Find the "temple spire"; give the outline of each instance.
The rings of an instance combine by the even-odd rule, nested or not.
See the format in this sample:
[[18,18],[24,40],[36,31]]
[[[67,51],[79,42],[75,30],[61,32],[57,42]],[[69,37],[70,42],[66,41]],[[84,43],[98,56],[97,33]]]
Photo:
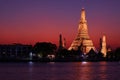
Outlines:
[[63,40],[62,35],[61,33],[59,36],[59,50],[65,49],[66,47],[66,42],[65,37]]
[[[89,39],[88,33],[88,29],[86,17],[85,10],[83,7],[81,10],[80,22],[79,23],[78,32],[80,35],[80,36],[84,38],[85,37],[88,37]],[[87,36],[85,36],[85,35],[86,35]]]
[[[85,55],[86,54],[92,49],[95,50],[95,48],[92,41],[89,36],[88,33],[88,29],[86,17],[85,9],[83,7],[81,10],[80,20],[78,28],[78,33],[76,37],[73,41],[70,47],[69,46],[69,50],[78,50],[81,48],[79,47],[83,48],[85,49],[82,49],[82,51]],[[81,46],[81,45],[82,45],[83,46]]]
[[62,43],[63,45],[62,38],[62,34],[60,34],[59,37],[59,48],[62,48]]
[[107,50],[106,45],[106,36],[104,34],[103,36],[100,43],[101,43],[101,53],[103,53],[103,56],[106,57]]
[[86,17],[85,10],[86,9],[82,8],[81,13],[81,18],[80,22],[86,22]]

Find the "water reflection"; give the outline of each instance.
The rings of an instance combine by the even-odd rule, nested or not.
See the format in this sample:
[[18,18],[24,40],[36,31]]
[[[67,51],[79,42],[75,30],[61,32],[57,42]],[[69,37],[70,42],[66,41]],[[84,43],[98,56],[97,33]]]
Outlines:
[[83,65],[88,63],[84,61],[85,62],[81,62]]
[[106,73],[107,69],[107,62],[99,62],[101,63],[97,62],[94,63],[90,62],[82,62],[78,65],[80,65],[77,70],[80,70],[75,72],[77,73],[75,74],[78,74],[77,79],[78,80],[107,80],[107,71]]
[[90,67],[91,63],[87,62],[83,62],[80,64],[79,71],[77,72],[79,75],[77,78],[77,80],[92,80],[91,77],[91,75],[90,75],[92,71],[92,68]]
[[95,63],[89,62],[77,62],[71,63],[67,62],[63,63],[36,63],[31,62],[27,63],[3,63],[5,64],[0,63],[0,71],[2,74],[0,76],[0,80],[120,80],[119,77],[120,71],[120,65],[119,63],[111,62],[93,62]]
[[32,73],[33,69],[33,62],[31,60],[29,63],[28,61],[29,67],[29,72]]
[[100,63],[99,67],[99,71],[100,71],[98,79],[99,78],[102,80],[107,80],[107,62],[100,62],[99,65]]

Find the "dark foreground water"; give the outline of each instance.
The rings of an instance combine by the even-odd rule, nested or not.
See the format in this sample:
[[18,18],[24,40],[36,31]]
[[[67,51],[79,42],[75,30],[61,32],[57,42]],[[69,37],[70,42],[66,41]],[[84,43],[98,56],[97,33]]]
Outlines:
[[120,80],[120,63],[118,62],[73,62],[57,63],[52,63],[54,62],[48,63],[34,63],[31,62],[27,63],[0,63],[0,80]]

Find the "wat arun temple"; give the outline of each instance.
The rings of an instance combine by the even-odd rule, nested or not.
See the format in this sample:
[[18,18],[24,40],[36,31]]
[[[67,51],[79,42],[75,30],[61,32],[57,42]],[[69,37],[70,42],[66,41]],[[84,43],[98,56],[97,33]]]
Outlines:
[[93,42],[90,38],[88,31],[88,27],[86,17],[85,9],[83,8],[82,7],[81,13],[80,22],[79,23],[77,36],[76,37],[73,41],[71,45],[68,50],[79,50],[79,49],[85,54],[87,54],[92,48],[95,52],[95,46],[94,48]]
[[[80,19],[78,27],[78,32],[75,38],[71,44],[71,46],[67,49],[71,51],[71,50],[78,51],[78,50],[83,51],[81,52],[85,55],[91,51],[89,50],[92,50],[96,52],[98,52],[93,44],[93,42],[90,38],[88,31],[88,27],[86,17],[85,9],[83,8],[82,7],[81,12]],[[100,52],[103,53],[104,57],[106,57],[107,50],[106,45],[106,37],[104,34],[102,38],[100,38]],[[66,43],[64,44],[63,44],[62,39],[62,35],[60,35],[59,46],[60,49],[64,48],[66,47],[64,47]],[[66,41],[63,40],[65,43]]]

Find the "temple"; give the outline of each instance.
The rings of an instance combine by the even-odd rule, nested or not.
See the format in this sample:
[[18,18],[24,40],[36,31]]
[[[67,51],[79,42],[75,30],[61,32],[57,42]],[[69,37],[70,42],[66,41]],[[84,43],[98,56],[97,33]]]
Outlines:
[[93,43],[88,34],[88,29],[86,17],[85,10],[86,9],[82,8],[81,13],[80,22],[79,23],[77,36],[76,37],[73,41],[71,45],[68,50],[79,50],[79,49],[85,54],[87,54],[91,49],[95,50],[95,46],[94,48]]
[[64,37],[64,40],[61,33],[59,36],[59,50],[65,49],[66,47],[66,39]]
[[101,52],[102,53],[105,58],[106,56],[107,51],[106,44],[106,36],[104,34],[101,40],[100,38],[100,40]]

